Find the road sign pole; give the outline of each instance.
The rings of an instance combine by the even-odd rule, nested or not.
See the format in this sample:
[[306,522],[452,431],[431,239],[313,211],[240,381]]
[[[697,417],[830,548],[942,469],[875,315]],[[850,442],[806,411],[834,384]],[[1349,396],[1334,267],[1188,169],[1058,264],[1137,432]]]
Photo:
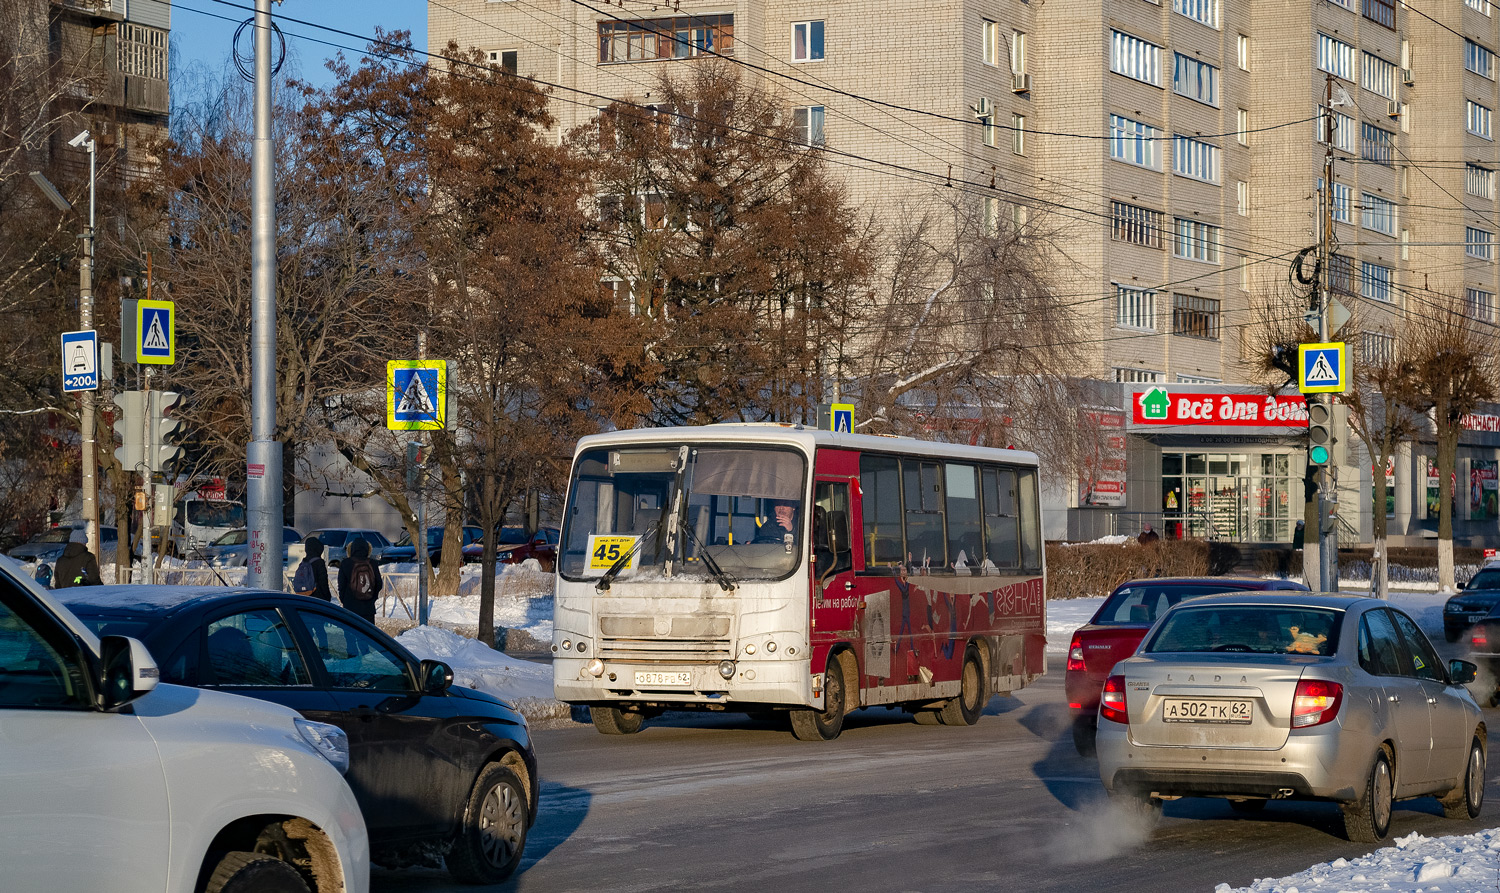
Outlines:
[[150,417],[152,376],[154,371],[153,367],[147,365],[143,371],[143,414],[142,437],[141,490],[146,496],[142,511],[143,571],[141,583],[152,586],[155,581],[152,538],[155,530],[153,481],[151,471],[151,458],[153,447],[153,433],[156,426]]
[[420,541],[421,545],[417,552],[418,564],[418,590],[417,621],[419,625],[427,625],[429,615],[429,595],[428,578],[430,559],[427,544],[427,504],[426,494],[428,482],[425,449],[425,445],[418,450],[424,461],[419,465],[416,476],[417,490],[416,496],[418,507],[418,536],[413,542]]

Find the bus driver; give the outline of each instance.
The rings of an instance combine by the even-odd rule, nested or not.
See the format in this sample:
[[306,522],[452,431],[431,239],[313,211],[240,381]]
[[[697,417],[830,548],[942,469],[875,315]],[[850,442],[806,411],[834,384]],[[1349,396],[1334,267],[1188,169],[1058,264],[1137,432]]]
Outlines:
[[796,542],[796,503],[789,500],[768,500],[771,511],[771,515],[758,525],[752,542],[757,544],[788,543]]

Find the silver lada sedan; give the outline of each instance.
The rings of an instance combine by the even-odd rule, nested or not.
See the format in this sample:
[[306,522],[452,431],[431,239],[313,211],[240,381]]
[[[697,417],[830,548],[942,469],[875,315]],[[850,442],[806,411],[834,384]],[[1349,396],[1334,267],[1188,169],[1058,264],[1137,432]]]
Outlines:
[[1118,663],[1105,683],[1099,711],[1097,749],[1101,779],[1111,797],[1154,823],[1164,800],[1185,797],[1226,797],[1237,810],[1252,811],[1272,799],[1327,799],[1341,804],[1346,833],[1352,841],[1374,843],[1388,836],[1394,801],[1432,795],[1439,797],[1447,817],[1472,818],[1479,814],[1484,794],[1487,732],[1480,710],[1464,685],[1475,678],[1475,665],[1458,659],[1444,664],[1414,620],[1386,602],[1367,598],[1290,592],[1225,594],[1184,601],[1161,616],[1134,656]]

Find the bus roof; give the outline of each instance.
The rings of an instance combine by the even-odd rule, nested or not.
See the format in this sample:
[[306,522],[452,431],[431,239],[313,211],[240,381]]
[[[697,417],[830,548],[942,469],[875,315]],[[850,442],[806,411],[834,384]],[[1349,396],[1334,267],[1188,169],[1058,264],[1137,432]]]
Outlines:
[[797,446],[810,455],[819,447],[862,451],[895,453],[1038,466],[1038,458],[1034,452],[1027,451],[973,446],[895,436],[839,433],[788,423],[721,423],[711,425],[631,429],[587,436],[580,439],[575,449],[575,456],[588,449],[628,444],[702,442],[784,444]]

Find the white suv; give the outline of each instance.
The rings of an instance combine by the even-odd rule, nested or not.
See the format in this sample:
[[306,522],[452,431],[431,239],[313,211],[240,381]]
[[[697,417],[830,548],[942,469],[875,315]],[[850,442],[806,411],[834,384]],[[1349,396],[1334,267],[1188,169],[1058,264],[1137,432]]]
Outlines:
[[200,893],[270,890],[363,893],[368,889],[369,853],[365,823],[341,772],[348,766],[348,740],[339,728],[305,720],[292,710],[272,703],[207,690],[157,684],[160,673],[142,643],[122,636],[96,637],[48,593],[34,585],[11,559],[0,559],[0,792],[0,889],[8,891],[95,890]]

